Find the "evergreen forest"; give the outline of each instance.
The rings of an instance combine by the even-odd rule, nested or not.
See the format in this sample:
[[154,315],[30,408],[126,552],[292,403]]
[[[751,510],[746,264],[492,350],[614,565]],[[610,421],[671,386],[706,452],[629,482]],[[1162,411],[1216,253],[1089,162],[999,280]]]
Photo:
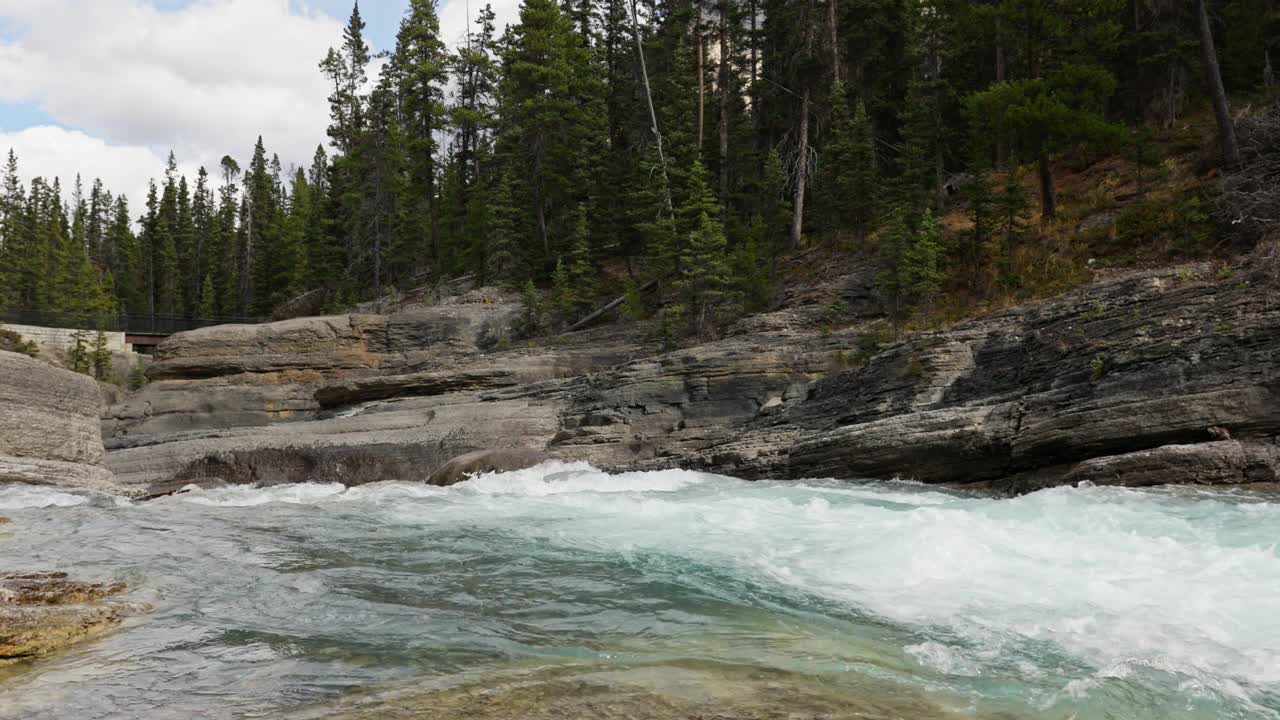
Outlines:
[[[1199,256],[1250,241],[1220,182],[1251,162],[1237,129],[1246,113],[1274,103],[1280,48],[1280,2],[1260,0],[523,0],[517,23],[499,29],[489,7],[478,10],[466,38],[442,38],[435,0],[409,0],[393,49],[378,54],[369,47],[358,3],[327,56],[314,59],[330,90],[328,136],[308,166],[285,168],[261,136],[192,177],[180,175],[173,155],[142,198],[128,198],[88,178],[37,178],[25,183],[13,151],[0,169],[0,308],[103,317],[121,313],[199,318],[264,318],[303,293],[321,290],[329,311],[461,277],[526,293],[533,323],[564,328],[619,295],[631,316],[654,318],[671,339],[712,336],[726,319],[770,307],[795,259],[821,248],[823,263],[877,262],[880,292],[895,324],[924,323],[948,313],[948,297],[975,303],[1030,295],[1074,281],[1084,262],[1134,260],[1145,242],[1169,256]],[[1124,192],[1131,196],[1104,237],[1090,237],[1082,217]]]

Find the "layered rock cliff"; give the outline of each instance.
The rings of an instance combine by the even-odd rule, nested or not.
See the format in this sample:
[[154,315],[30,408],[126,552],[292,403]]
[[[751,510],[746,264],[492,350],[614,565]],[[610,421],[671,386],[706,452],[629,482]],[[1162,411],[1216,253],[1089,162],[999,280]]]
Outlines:
[[87,377],[39,362],[24,355],[0,351],[0,484],[11,483],[39,484],[113,492],[121,490],[103,464],[104,449],[99,430],[99,418],[102,396],[97,383]]
[[921,336],[876,355],[863,367],[831,375],[812,385],[803,401],[786,406],[776,418],[750,425],[741,437],[701,459],[710,467],[756,476],[904,477],[934,483],[975,484],[1017,492],[1079,481],[1137,486],[1167,483],[1228,484],[1275,483],[1280,474],[1280,299],[1271,273],[1256,265],[1239,274],[1211,276],[1208,268],[1137,273],[1053,300]]
[[510,328],[520,308],[504,304],[449,305],[393,315],[308,318],[260,326],[212,328],[173,337],[161,347],[148,389],[109,411],[104,422],[111,470],[136,495],[165,494],[190,483],[423,480],[453,456],[480,448],[521,446],[610,468],[687,466],[749,477],[897,477],[1018,492],[1079,481],[1136,485],[1182,482],[1213,484],[1273,483],[1280,472],[1280,369],[1280,304],[1272,299],[1272,277],[1255,266],[1228,277],[1204,266],[1130,273],[1044,303],[1027,305],[892,344],[879,344],[858,325],[835,333],[814,329],[812,308],[801,305],[743,322],[724,340],[663,354],[624,325],[524,344],[510,341]]

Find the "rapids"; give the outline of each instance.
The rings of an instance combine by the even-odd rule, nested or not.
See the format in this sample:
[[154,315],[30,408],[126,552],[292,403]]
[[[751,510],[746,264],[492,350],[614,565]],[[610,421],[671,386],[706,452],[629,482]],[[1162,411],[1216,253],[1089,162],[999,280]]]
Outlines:
[[[825,697],[825,713],[856,692],[918,703],[877,705],[879,716],[922,717],[925,704],[941,718],[1280,718],[1280,504],[1249,497],[1088,487],[1048,490],[1012,500],[953,494],[905,483],[750,482],[684,471],[607,474],[585,465],[553,463],[520,472],[486,475],[446,490],[401,482],[365,486],[311,485],[195,491],[143,504],[12,485],[0,488],[0,510],[15,522],[0,527],[0,570],[64,569],[79,579],[128,581],[130,599],[156,608],[107,637],[29,666],[0,670],[0,718],[234,718],[345,714],[353,691],[396,693],[499,682],[514,673],[567,671],[636,679],[657,697],[672,697],[676,685],[757,688],[760,681]],[[705,702],[728,702],[752,692],[734,688]]]

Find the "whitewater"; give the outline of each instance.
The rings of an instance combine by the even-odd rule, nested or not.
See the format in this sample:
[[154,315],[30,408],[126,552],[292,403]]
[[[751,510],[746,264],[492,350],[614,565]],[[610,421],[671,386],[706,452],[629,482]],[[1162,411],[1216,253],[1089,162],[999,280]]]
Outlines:
[[396,481],[352,488],[318,484],[192,491],[146,503],[22,486],[0,487],[0,511],[15,521],[0,528],[0,570],[64,570],[83,580],[125,580],[131,600],[154,608],[109,636],[25,668],[0,670],[0,718],[220,718],[318,716],[355,690],[371,692],[531,667],[697,667],[699,674],[757,669],[810,679],[834,690],[873,682],[877,692],[925,698],[945,717],[1070,718],[1280,718],[1280,505],[1264,497],[1204,493],[1189,489],[1060,488],[1011,499],[960,494],[899,482],[754,482],[684,471],[608,474],[584,464],[551,463],[519,472],[484,475],[447,489]]

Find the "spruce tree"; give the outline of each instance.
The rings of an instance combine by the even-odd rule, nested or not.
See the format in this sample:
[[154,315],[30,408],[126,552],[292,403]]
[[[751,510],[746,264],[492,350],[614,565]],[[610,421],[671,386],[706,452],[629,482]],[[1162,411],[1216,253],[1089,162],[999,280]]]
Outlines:
[[[206,307],[204,301],[205,286],[210,284],[210,275],[214,270],[217,263],[210,262],[211,243],[217,231],[216,205],[209,183],[209,175],[205,168],[201,167],[198,172],[196,187],[192,202],[191,223],[192,240],[190,254],[187,265],[190,275],[187,279],[189,287],[194,289],[193,293],[187,300],[188,312],[198,317],[202,316]],[[216,314],[216,303],[212,311]]]
[[111,378],[113,367],[112,357],[105,332],[100,325],[95,336],[92,354],[92,377],[101,382],[109,382]]
[[521,260],[518,256],[519,228],[520,210],[514,205],[513,188],[514,184],[510,172],[503,172],[500,176],[496,187],[492,192],[489,203],[491,220],[488,236],[489,247],[486,254],[485,279],[498,282],[512,282],[519,270],[523,269]]
[[67,350],[66,357],[67,369],[80,374],[90,374],[93,364],[93,357],[88,342],[86,330],[78,329],[73,332],[70,345]]
[[304,170],[298,169],[294,176],[286,215],[275,252],[271,256],[272,265],[270,270],[273,306],[301,294],[305,288],[308,275],[307,262],[307,229],[314,215],[313,193]]
[[312,207],[305,234],[308,278],[307,287],[335,289],[344,283],[346,262],[342,245],[335,234],[336,223],[332,215],[337,208],[332,196],[331,169],[324,147],[318,145],[307,177],[312,196]]
[[585,206],[581,206],[577,209],[573,234],[569,248],[567,269],[572,295],[573,304],[578,313],[588,309],[594,301],[596,294],[596,273],[592,260],[589,225],[587,219],[587,211]]
[[18,160],[14,151],[10,149],[0,185],[0,310],[20,306],[19,284],[21,280],[20,268],[22,260],[19,254],[22,247],[23,219],[25,195],[19,176]]
[[[434,273],[441,274],[446,269],[439,225],[440,211],[436,203],[436,133],[445,125],[444,93],[448,56],[444,42],[439,37],[439,25],[434,0],[410,0],[408,12],[402,20],[391,61],[398,84],[400,123],[411,185],[422,190],[412,195],[405,209],[409,226],[401,255],[407,262],[416,262],[425,256],[431,259]],[[409,276],[415,268],[410,266],[401,273]],[[430,240],[426,246],[419,245],[422,238]]]
[[678,214],[683,217],[697,216],[696,222],[681,247],[680,275],[677,286],[684,312],[688,314],[689,332],[701,340],[710,332],[721,312],[731,306],[731,277],[726,248],[726,240],[723,227],[720,221],[721,209],[710,186],[707,172],[700,161],[695,161],[688,175],[688,197]]
[[239,258],[240,254],[237,224],[239,187],[237,181],[240,175],[240,166],[231,156],[224,156],[220,162],[223,184],[220,190],[219,207],[216,222],[216,230],[210,251],[212,274],[218,296],[219,314],[225,316],[243,316],[240,306]]
[[173,242],[176,254],[174,283],[177,289],[174,305],[176,314],[188,316],[194,312],[198,298],[200,277],[195,263],[197,256],[197,231],[192,197],[187,178],[183,175],[178,181],[176,222]]
[[881,237],[881,252],[884,268],[880,280],[880,287],[896,332],[900,332],[905,323],[918,313],[926,324],[931,304],[940,290],[944,275],[943,260],[945,254],[941,221],[930,208],[914,211],[907,207],[895,207],[894,213]]
[[875,218],[877,199],[877,175],[874,145],[865,109],[861,102],[855,102],[856,110],[850,114],[844,84],[838,81],[833,84],[830,101],[832,108],[830,138],[823,151],[820,162],[819,195],[828,229],[837,232],[848,230],[859,240],[864,239],[870,230]]
[[116,293],[123,313],[138,315],[147,312],[146,287],[143,281],[144,274],[144,262],[138,236],[134,233],[126,195],[121,195],[116,198],[112,220],[108,233],[108,242],[112,248],[112,254],[114,261],[111,271],[114,276],[123,280],[117,284]]
[[562,259],[558,259],[551,277],[552,289],[552,302],[561,323],[566,325],[573,320],[576,305],[575,292],[568,269]]
[[239,312],[242,316],[257,315],[269,315],[273,302],[279,299],[276,295],[271,272],[276,264],[274,257],[279,239],[280,221],[280,199],[276,180],[268,165],[263,138],[259,135],[245,179],[240,229],[241,243],[238,260],[239,286]]
[[202,283],[198,317],[206,320],[218,317],[218,307],[215,286],[209,275],[206,275]]
[[781,155],[775,148],[766,155],[757,208],[763,234],[762,249],[767,253],[771,277],[776,276],[778,260],[788,243],[788,228],[790,221],[790,205],[786,198],[787,184]]
[[573,211],[580,202],[589,201],[592,185],[599,176],[598,161],[603,155],[605,136],[601,71],[595,66],[590,51],[582,46],[571,24],[553,0],[528,0],[521,6],[520,23],[515,26],[505,60],[506,73],[502,87],[502,105],[507,114],[505,129],[499,138],[499,152],[517,184],[513,189],[517,204],[530,208],[532,235],[525,240],[535,267],[546,273],[564,250],[563,239],[571,236]]

